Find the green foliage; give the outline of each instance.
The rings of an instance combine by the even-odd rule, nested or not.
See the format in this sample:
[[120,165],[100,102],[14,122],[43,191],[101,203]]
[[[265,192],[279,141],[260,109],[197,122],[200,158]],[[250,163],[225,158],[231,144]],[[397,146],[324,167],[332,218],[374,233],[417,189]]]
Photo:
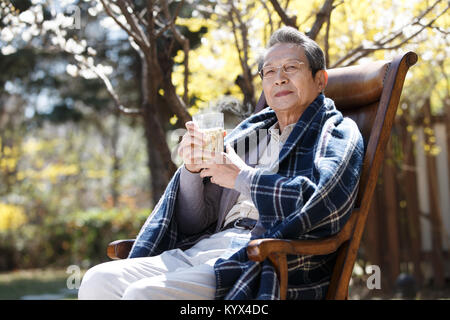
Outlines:
[[65,267],[74,264],[86,267],[108,260],[106,253],[107,243],[118,239],[134,237],[150,213],[150,209],[140,209],[118,208],[110,209],[92,208],[85,211],[78,211],[56,218],[49,216],[45,217],[43,223],[35,224],[26,224],[13,232],[0,232],[0,270],[4,271],[19,268],[54,267]]

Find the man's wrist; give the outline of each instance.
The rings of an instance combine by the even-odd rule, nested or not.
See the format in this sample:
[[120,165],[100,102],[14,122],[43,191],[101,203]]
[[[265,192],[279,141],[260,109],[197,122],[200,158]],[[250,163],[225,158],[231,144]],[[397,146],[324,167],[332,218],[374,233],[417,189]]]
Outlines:
[[242,194],[248,197],[250,197],[250,187],[254,172],[258,169],[256,169],[248,166],[242,169],[241,169],[237,177],[236,177],[234,189],[238,191]]

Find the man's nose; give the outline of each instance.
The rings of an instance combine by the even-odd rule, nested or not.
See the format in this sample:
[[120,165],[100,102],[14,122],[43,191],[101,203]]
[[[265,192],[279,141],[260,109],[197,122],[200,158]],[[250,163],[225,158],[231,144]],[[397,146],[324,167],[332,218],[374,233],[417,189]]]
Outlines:
[[282,68],[281,68],[277,70],[275,77],[275,84],[278,85],[284,84],[288,82],[288,78],[285,73],[286,72],[283,72]]

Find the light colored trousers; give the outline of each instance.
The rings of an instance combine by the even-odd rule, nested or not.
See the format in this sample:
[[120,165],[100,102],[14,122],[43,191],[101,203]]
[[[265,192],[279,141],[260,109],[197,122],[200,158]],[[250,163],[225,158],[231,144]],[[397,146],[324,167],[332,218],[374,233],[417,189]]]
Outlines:
[[84,276],[78,294],[78,299],[110,300],[115,299],[139,299],[158,300],[175,299],[180,300],[215,299],[216,280],[213,266],[218,258],[227,258],[247,244],[250,239],[250,230],[231,228],[215,234],[200,241],[192,247],[184,251],[177,249],[166,251],[157,256],[118,260],[102,263],[88,270]]

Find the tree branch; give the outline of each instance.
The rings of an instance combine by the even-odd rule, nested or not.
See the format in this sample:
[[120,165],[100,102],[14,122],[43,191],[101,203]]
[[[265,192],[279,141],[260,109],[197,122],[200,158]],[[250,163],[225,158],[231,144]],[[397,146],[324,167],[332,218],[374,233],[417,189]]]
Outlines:
[[105,0],[100,0],[107,14],[135,41],[143,51],[144,49],[145,51],[146,47],[145,42],[141,39],[139,35],[134,33],[134,32],[119,21],[116,16],[112,11],[110,7],[105,3]]
[[132,9],[132,10],[135,14],[135,16],[140,24],[141,24],[145,27],[147,27],[147,23],[143,18],[145,14],[147,11],[147,9],[145,8],[139,13],[137,12],[133,2],[130,0],[125,0]]
[[236,48],[238,52],[238,55],[241,66],[243,67],[244,61],[243,63],[242,56],[242,50],[244,49],[241,49],[238,38],[236,29],[237,29],[233,14],[234,12],[234,8],[232,4],[232,0],[230,1],[232,9],[229,11],[228,15],[230,20],[232,24],[232,29],[234,37]]
[[[346,55],[333,64],[331,68],[337,67],[343,64],[343,62],[353,57],[355,57],[344,65],[350,65],[355,63],[362,58],[377,50],[392,50],[397,49],[403,45],[416,36],[425,29],[429,27],[440,17],[448,11],[449,5],[439,14],[432,20],[428,23],[424,25],[420,24],[420,20],[436,6],[442,0],[438,0],[430,7],[425,10],[421,15],[398,30],[389,34],[385,36],[381,39],[374,42],[372,47],[366,48],[362,45],[359,46],[351,51]],[[419,24],[422,28],[396,45],[390,46],[385,46],[387,45],[403,35],[403,31],[406,27]]]
[[148,60],[149,64],[153,61],[157,61],[157,51],[156,40],[156,36],[154,32],[154,26],[155,20],[153,14],[154,1],[152,0],[147,0],[147,33],[149,37],[150,41],[151,49],[151,54]]
[[327,21],[325,38],[324,39],[324,43],[325,58],[326,68],[330,67],[329,66],[329,36],[331,17],[331,13],[328,17]]
[[319,12],[318,12],[316,16],[316,20],[313,25],[311,29],[307,34],[308,37],[314,40],[316,39],[324,23],[328,20],[331,15],[332,10],[335,8],[333,5],[334,0],[326,0]]
[[[271,13],[265,1],[261,1],[261,3],[267,13],[267,14],[269,21],[270,30],[269,35],[270,35],[274,32],[274,28],[273,21],[271,17]],[[266,33],[266,28],[264,28],[264,39],[265,45],[268,41],[268,37]]]
[[185,105],[185,109],[189,102],[188,93],[189,71],[189,58],[190,44],[188,39],[182,35],[176,27],[175,22],[178,16],[182,6],[184,5],[184,0],[183,0],[178,4],[173,17],[171,17],[169,10],[167,1],[165,0],[163,2],[163,10],[166,16],[166,19],[169,21],[168,25],[172,32],[177,42],[182,46],[184,54],[184,87],[183,100]]
[[[293,17],[288,17],[288,16],[285,11],[278,2],[277,0],[270,0],[274,9],[277,13],[285,25],[293,27],[297,29],[298,27],[296,23],[297,16],[296,18],[295,14]],[[265,0],[261,0],[263,1]]]
[[[147,37],[144,32],[139,26],[137,18],[134,16],[139,14],[135,13],[134,12],[133,7],[129,6],[127,2],[123,0],[116,0],[117,4],[128,23],[131,28],[135,34],[137,34],[145,46],[145,49],[147,49],[151,46],[148,42]],[[133,15],[129,12],[130,8],[134,14],[134,15]]]
[[115,104],[118,110],[122,113],[128,115],[136,116],[140,116],[143,114],[141,109],[132,109],[124,107],[115,91],[113,86],[107,76],[102,72],[92,63],[93,64],[86,62],[88,61],[82,60],[83,61],[78,60],[81,65],[95,73],[104,83],[109,94],[112,97]]
[[165,91],[164,98],[169,102],[167,103],[175,109],[171,110],[179,117],[182,122],[182,123],[186,123],[188,121],[192,120],[192,118],[190,114],[189,114],[187,110],[186,105],[179,97],[176,93],[176,90],[172,83],[170,83],[164,82],[164,89]]
[[[252,81],[253,77],[251,70],[248,64],[248,53],[249,49],[248,38],[248,30],[246,24],[242,20],[238,11],[235,7],[232,0],[230,0],[229,4],[231,8],[228,15],[232,23],[233,33],[235,41],[236,47],[238,51],[239,60],[243,71],[243,76],[238,76],[235,82],[241,89],[244,94],[244,105],[249,103],[253,106],[255,105],[254,98],[254,89]],[[237,32],[237,28],[239,28],[241,34],[242,40],[242,48],[240,48],[239,43]],[[236,25],[234,18],[235,15],[237,20],[238,20],[239,26]]]

